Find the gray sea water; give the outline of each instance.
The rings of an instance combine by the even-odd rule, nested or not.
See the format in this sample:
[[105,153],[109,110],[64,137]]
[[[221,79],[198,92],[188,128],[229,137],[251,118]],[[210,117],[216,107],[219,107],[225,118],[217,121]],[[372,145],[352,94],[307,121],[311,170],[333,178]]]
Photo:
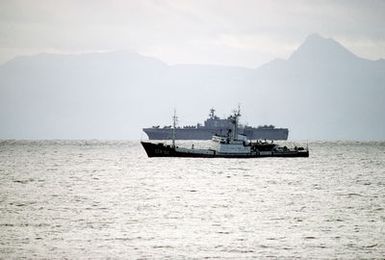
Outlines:
[[0,146],[0,258],[91,258],[159,259],[212,258],[227,259],[262,258],[312,258],[316,259],[333,258],[347,259],[358,258],[385,258],[385,143],[337,142],[310,143],[310,158],[216,159],[166,158],[148,158],[138,142],[78,141],[1,141]]

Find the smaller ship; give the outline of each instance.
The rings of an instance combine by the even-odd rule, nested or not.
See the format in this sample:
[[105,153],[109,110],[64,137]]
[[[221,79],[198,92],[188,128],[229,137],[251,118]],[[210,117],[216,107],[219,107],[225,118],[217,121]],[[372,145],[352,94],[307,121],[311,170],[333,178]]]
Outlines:
[[238,133],[238,122],[240,115],[239,107],[229,118],[229,120],[232,124],[233,127],[224,135],[213,135],[211,141],[211,147],[208,149],[195,149],[193,144],[191,148],[175,146],[175,142],[176,116],[174,111],[172,131],[172,144],[145,142],[141,140],[141,143],[146,152],[149,157],[181,157],[204,158],[248,158],[271,157],[309,157],[309,152],[308,148],[299,147],[289,148],[285,146],[280,146],[274,143],[265,141],[250,141],[245,136]]

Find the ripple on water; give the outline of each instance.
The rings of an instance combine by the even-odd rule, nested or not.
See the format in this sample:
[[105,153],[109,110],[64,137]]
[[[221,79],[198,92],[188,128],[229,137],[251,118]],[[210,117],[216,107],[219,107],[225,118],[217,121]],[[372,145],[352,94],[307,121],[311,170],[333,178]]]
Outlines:
[[323,142],[309,144],[312,152],[310,158],[283,159],[265,158],[259,160],[189,159],[147,158],[138,142],[112,141],[0,141],[0,246],[1,258],[84,258],[182,258],[281,258],[286,259],[297,258],[382,258],[385,251],[384,214],[385,197],[383,193],[385,185],[385,143]]

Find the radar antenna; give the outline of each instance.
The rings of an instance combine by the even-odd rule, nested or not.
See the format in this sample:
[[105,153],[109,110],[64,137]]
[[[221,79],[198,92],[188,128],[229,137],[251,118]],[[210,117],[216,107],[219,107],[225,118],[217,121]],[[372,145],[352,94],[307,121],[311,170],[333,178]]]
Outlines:
[[209,118],[211,119],[215,119],[215,110],[216,109],[212,108],[210,110]]

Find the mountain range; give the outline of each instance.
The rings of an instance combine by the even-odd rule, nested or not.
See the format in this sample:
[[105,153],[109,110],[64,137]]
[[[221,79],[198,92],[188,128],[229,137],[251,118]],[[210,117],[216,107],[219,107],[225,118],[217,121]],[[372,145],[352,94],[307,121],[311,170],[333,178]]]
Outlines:
[[215,108],[220,116],[228,115],[240,103],[243,115],[241,121],[250,125],[272,124],[290,129],[289,139],[330,140],[385,140],[385,60],[368,60],[357,56],[336,41],[312,34],[286,60],[277,59],[255,69],[214,65],[169,65],[157,59],[126,51],[70,55],[48,54],[18,57],[0,66],[0,139],[138,139],[143,135],[141,128],[156,125],[170,124],[173,108],[177,109],[180,124],[195,124],[205,119],[211,106]]

